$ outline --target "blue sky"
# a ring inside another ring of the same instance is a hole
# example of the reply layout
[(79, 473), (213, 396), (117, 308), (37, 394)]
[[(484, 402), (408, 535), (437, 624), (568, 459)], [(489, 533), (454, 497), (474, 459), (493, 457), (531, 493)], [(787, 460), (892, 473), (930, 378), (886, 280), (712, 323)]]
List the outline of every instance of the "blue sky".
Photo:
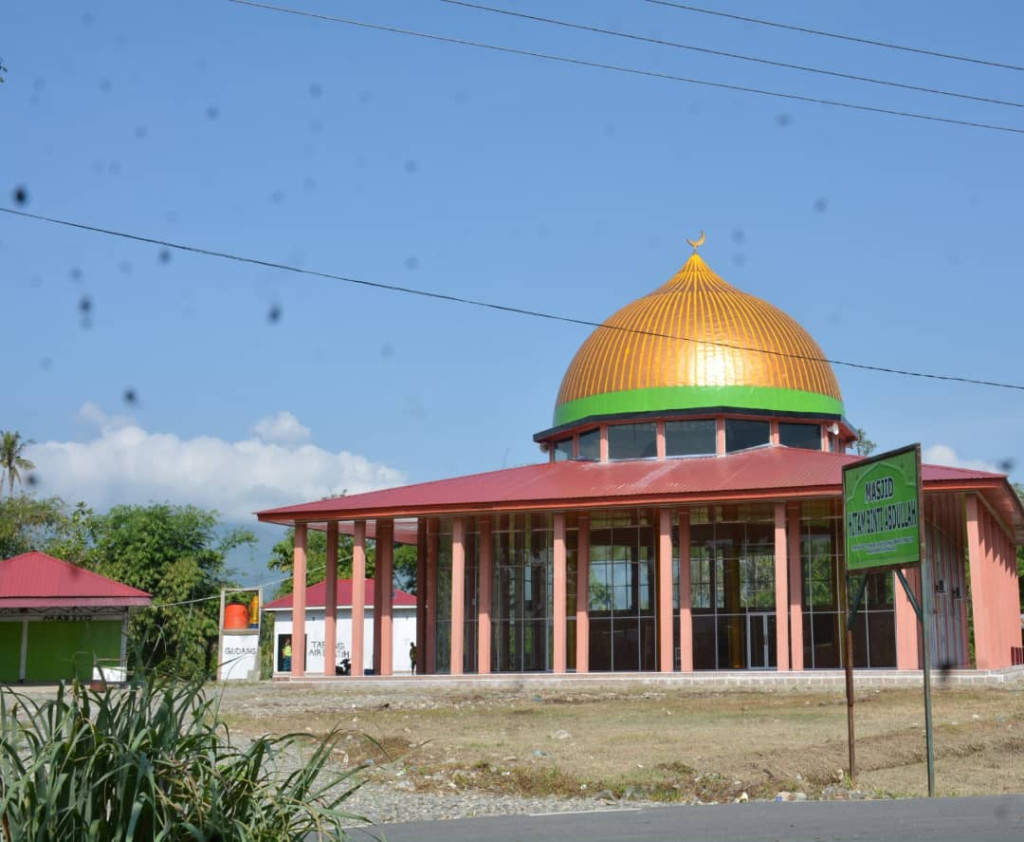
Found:
[[(38, 2), (0, 5), (0, 56), (7, 68), (0, 92), (0, 207), (377, 282), (403, 285), (598, 321), (664, 282), (687, 258), (685, 239), (706, 230), (705, 260), (731, 283), (780, 307), (802, 323), (833, 360), (1023, 384), (1017, 335), (1022, 305), (1020, 239), (1024, 136), (803, 103), (445, 44), (221, 2), (111, 3)], [(215, 507), (243, 524), (254, 508), (538, 461), (532, 433), (548, 427), (560, 378), (588, 329), (230, 262), (0, 214), (0, 267), (7, 359), (0, 425), (33, 439), (39, 491), (96, 505), (166, 499)], [(1023, 129), (1022, 110), (813, 75), (513, 19), (430, 0), (304, 0), (294, 9), (681, 76)], [(496, 6), (716, 49), (987, 97), (1022, 102), (1021, 73), (787, 32), (631, 0), (493, 0)], [(919, 440), (934, 461), (1024, 469), (1019, 433), (1024, 392), (838, 368), (848, 418), (885, 449)], [(869, 2), (707, 2), (709, 8), (1020, 65), (1024, 9), (1019, 3)]]

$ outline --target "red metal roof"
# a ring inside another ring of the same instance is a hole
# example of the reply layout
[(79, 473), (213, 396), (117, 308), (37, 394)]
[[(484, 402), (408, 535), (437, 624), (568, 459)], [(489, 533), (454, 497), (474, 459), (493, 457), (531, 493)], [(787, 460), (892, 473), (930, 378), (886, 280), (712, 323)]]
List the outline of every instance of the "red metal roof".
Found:
[[(719, 457), (625, 461), (604, 463), (577, 461), (550, 462), (322, 500), (258, 512), (259, 520), (289, 524), (305, 520), (358, 518), (380, 516), (414, 516), (439, 512), (479, 511), (573, 506), (620, 505), (625, 501), (651, 502), (726, 499), (765, 496), (777, 497), (782, 491), (803, 494), (810, 492), (840, 493), (843, 466), (860, 460), (860, 456), (770, 446)], [(924, 483), (973, 484), (1006, 481), (1002, 475), (977, 471), (926, 465), (923, 469)]]
[[(307, 608), (322, 608), (326, 606), (326, 581), (308, 587), (306, 593), (306, 602)], [(348, 579), (339, 579), (337, 583), (337, 606), (342, 607), (351, 607), (352, 601), (352, 581)], [(394, 589), (393, 594), (393, 606), (416, 606), (416, 597), (402, 590)], [(265, 610), (290, 610), (293, 605), (293, 595), (289, 594), (264, 605)], [(365, 596), (366, 607), (373, 607), (375, 588), (373, 579), (366, 579)]]
[(151, 604), (151, 596), (147, 593), (41, 552), (33, 551), (0, 562), (0, 608), (97, 607), (114, 607), (145, 606)]

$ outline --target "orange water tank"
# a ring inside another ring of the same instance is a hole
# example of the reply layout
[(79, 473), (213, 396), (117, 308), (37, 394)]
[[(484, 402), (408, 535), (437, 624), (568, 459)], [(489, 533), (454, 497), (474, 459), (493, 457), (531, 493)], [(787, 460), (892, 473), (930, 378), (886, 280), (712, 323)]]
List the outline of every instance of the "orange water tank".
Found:
[(224, 615), (224, 629), (246, 629), (248, 626), (249, 612), (248, 606), (241, 604), (229, 604), (225, 606)]

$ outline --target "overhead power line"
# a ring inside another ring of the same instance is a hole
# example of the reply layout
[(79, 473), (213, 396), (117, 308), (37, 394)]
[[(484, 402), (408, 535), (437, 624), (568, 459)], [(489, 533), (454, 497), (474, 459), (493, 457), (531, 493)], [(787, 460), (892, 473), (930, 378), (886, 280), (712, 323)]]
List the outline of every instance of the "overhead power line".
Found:
[(84, 231), (173, 249), (185, 252), (314, 277), (426, 298), (587, 327), (693, 343), (784, 358), (820, 362), (861, 370), (1020, 391), (1024, 391), (1024, 385), (952, 375), (928, 373), (813, 356), (741, 345), (731, 343), (610, 325), (600, 322), (437, 292), (351, 277), (185, 244), (7, 208), (0, 208), (2, 213)]
[(937, 116), (823, 98), (774, 91), (616, 65), (491, 44), (367, 22), (245, 0), (227, 0), (235, 4), (384, 32), (540, 59), (579, 66), (595, 68), (639, 76), (759, 95), (793, 101), (832, 106), (858, 111), (1015, 134), (1024, 134), (1024, 128), (1019, 128)]
[(765, 26), (874, 46), (952, 60), (1016, 71), (1024, 71), (1024, 67), (1012, 64), (936, 51), (927, 49), (825, 31), (740, 15), (664, 0), (644, 0), (648, 3)]
[(1024, 103), (950, 91), (807, 66), (650, 37), (573, 22), (545, 17), (459, 0), (440, 0), (442, 2), (475, 10), (502, 15), (641, 42), (792, 70), (906, 90), (1010, 107), (1024, 108)]

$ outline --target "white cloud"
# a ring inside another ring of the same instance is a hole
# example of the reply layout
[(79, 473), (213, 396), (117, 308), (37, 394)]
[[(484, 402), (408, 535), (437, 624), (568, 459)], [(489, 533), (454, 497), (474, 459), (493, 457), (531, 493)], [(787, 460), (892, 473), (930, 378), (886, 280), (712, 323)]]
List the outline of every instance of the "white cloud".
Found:
[(276, 415), (264, 417), (252, 429), (263, 442), (288, 445), (297, 444), (308, 441), (311, 437), (311, 431), (299, 422), (298, 418), (289, 411), (279, 411)]
[(347, 451), (331, 452), (304, 441), (310, 433), (292, 413), (284, 412), (261, 420), (255, 427), (260, 437), (232, 442), (204, 435), (186, 440), (172, 434), (149, 432), (131, 418), (108, 416), (93, 404), (85, 404), (79, 412), (79, 419), (97, 426), (98, 436), (86, 442), (50, 441), (32, 446), (26, 453), (35, 463), (39, 494), (58, 495), (72, 503), (81, 500), (100, 510), (122, 503), (172, 502), (216, 509), (228, 520), (248, 522), (256, 510), (299, 503), (345, 492), (351, 494), (402, 484), (406, 479), (400, 471)]
[(922, 463), (998, 473), (1006, 473), (997, 466), (984, 460), (961, 459), (951, 446), (941, 444), (922, 448)]

